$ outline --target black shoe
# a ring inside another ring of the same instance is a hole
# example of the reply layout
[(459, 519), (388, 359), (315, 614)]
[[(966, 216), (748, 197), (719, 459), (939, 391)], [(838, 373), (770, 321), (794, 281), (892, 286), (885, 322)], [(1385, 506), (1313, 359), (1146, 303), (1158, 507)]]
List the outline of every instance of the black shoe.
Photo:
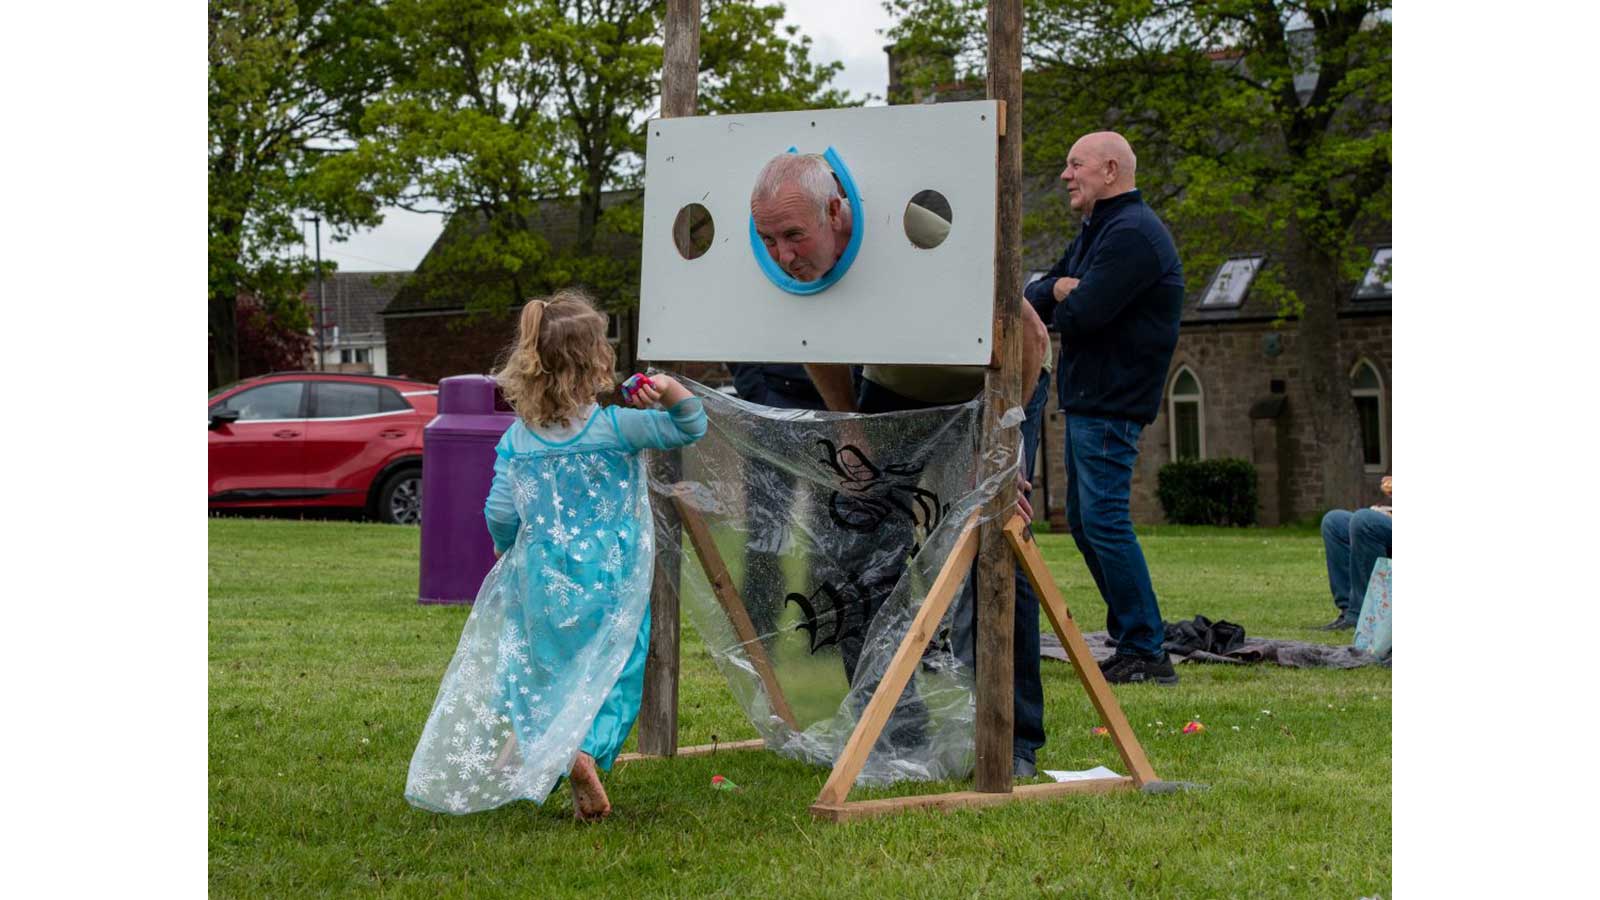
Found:
[(1035, 762), (1018, 757), (1014, 757), (1013, 776), (1017, 779), (1032, 778), (1037, 777), (1037, 770)]
[(1356, 618), (1342, 614), (1333, 621), (1323, 626), (1319, 626), (1316, 630), (1327, 631), (1353, 630), (1356, 626)]
[(1108, 683), (1115, 684), (1153, 683), (1164, 685), (1175, 685), (1179, 680), (1167, 654), (1163, 653), (1161, 657), (1154, 659), (1148, 659), (1127, 655), (1116, 655), (1102, 671)]

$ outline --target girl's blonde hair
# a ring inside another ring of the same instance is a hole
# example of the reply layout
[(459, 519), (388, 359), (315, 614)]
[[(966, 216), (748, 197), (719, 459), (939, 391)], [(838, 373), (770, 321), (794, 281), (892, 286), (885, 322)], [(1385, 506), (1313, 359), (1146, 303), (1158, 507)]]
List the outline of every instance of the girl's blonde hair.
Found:
[(607, 322), (586, 293), (568, 288), (547, 298), (528, 301), (521, 311), (516, 338), (508, 350), (504, 365), (493, 375), (507, 401), (527, 425), (558, 426), (566, 423), (594, 401), (598, 393), (614, 387), (615, 352), (606, 338)]

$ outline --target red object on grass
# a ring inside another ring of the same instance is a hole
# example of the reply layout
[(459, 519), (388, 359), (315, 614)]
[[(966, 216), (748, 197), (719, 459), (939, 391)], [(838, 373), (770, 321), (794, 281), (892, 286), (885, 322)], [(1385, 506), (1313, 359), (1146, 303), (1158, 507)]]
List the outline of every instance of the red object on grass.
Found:
[(1198, 721), (1191, 721), (1182, 726), (1182, 733), (1187, 734), (1196, 734), (1205, 731), (1205, 726)]

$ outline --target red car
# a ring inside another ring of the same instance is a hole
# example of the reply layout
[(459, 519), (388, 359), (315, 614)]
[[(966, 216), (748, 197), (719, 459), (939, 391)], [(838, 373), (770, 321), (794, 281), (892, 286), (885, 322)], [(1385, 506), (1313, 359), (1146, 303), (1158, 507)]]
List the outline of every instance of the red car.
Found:
[(400, 524), (420, 523), (423, 430), (436, 414), (437, 386), (426, 382), (379, 376), (310, 372), (282, 372), (243, 380), (218, 391), (209, 398), (209, 504), (212, 509), (283, 507), (337, 507), (361, 510), (381, 521)]

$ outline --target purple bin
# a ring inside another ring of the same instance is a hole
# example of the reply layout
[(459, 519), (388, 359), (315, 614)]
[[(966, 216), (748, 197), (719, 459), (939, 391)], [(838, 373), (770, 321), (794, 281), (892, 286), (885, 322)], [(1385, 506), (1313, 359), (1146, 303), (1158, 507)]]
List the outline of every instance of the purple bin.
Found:
[(493, 544), (486, 527), (483, 511), (493, 476), (496, 443), (515, 418), (514, 414), (496, 406), (496, 383), (485, 375), (464, 375), (445, 378), (439, 383), (438, 414), (424, 429), (423, 497), (419, 591), (419, 604), (472, 604), (484, 578), (494, 562)]

